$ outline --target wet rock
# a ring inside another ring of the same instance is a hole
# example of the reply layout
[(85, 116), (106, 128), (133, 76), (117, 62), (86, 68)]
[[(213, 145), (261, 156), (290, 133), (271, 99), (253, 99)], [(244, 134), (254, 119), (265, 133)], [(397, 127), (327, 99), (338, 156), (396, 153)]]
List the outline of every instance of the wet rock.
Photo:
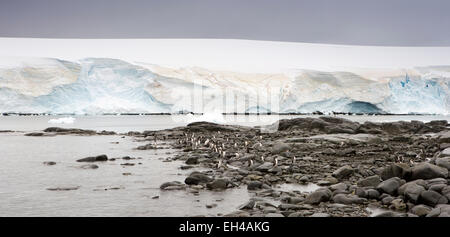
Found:
[(250, 190), (257, 190), (262, 188), (263, 183), (262, 183), (258, 181), (251, 181), (253, 182), (249, 182), (247, 185), (247, 189)]
[(382, 171), (380, 175), (383, 181), (391, 178), (394, 177), (398, 177), (404, 179), (409, 179), (409, 178), (411, 175), (411, 168), (406, 164), (400, 163), (396, 163), (389, 166), (385, 167)]
[(198, 164), (198, 158), (196, 157), (192, 157), (188, 158), (185, 162), (187, 165), (193, 165)]
[(420, 195), (420, 202), (433, 207), (437, 205), (438, 204), (447, 204), (448, 202), (447, 198), (438, 193), (434, 191), (426, 190), (428, 191), (423, 191)]
[(427, 214), (426, 217), (450, 217), (450, 205), (446, 204), (448, 205), (438, 205)]
[(313, 192), (307, 196), (304, 202), (306, 204), (318, 204), (322, 202), (326, 202), (326, 201), (330, 200), (332, 193), (329, 189), (325, 188), (321, 188)]
[(160, 189), (165, 190), (168, 188), (173, 187), (184, 187), (184, 184), (178, 181), (174, 181), (170, 182), (166, 182), (160, 185)]
[(413, 207), (410, 211), (410, 213), (414, 214), (420, 217), (423, 217), (427, 215), (431, 212), (432, 208), (428, 206), (421, 204)]
[(357, 182), (357, 185), (361, 187), (377, 187), (380, 183), (381, 181), (380, 176), (376, 175), (375, 175), (368, 177), (361, 180)]
[(397, 177), (393, 177), (380, 183), (377, 187), (377, 190), (381, 192), (387, 193), (391, 195), (395, 195), (397, 193), (397, 189), (402, 185), (404, 184), (404, 181)]
[(421, 179), (445, 178), (448, 177), (448, 170), (444, 168), (428, 163), (422, 163), (412, 168), (412, 173), (411, 178), (412, 180)]
[(45, 161), (47, 162), (43, 162), (43, 164), (49, 166), (56, 165), (56, 162), (50, 161)]
[(355, 195), (349, 194), (338, 194), (333, 197), (333, 202), (343, 204), (361, 204), (365, 202), (366, 200), (365, 198), (361, 198)]
[(213, 208), (219, 206), (215, 203), (211, 204), (206, 204), (205, 206), (210, 209), (211, 208)]
[(229, 181), (225, 179), (217, 179), (211, 182), (206, 184), (206, 187), (211, 190), (219, 190), (226, 189), (228, 185)]
[(62, 187), (57, 187), (47, 188), (47, 190), (52, 191), (68, 191), (77, 190), (81, 187), (79, 186), (64, 186)]
[(198, 172), (193, 172), (185, 179), (185, 183), (189, 185), (197, 185), (201, 183), (207, 183), (212, 181), (212, 179), (206, 175), (202, 173)]
[(31, 132), (33, 133), (29, 133), (23, 134), (26, 136), (44, 136), (45, 134), (41, 132)]
[(88, 157), (77, 160), (77, 162), (90, 162), (107, 161), (108, 159), (109, 158), (105, 155), (101, 155), (93, 157)]
[(450, 170), (450, 157), (446, 157), (442, 158), (437, 158), (435, 161), (436, 165), (447, 169), (448, 170)]
[(353, 172), (353, 168), (351, 166), (347, 165), (335, 170), (332, 174), (332, 176), (337, 178), (338, 180), (342, 180), (342, 179), (347, 177), (351, 175)]
[(97, 169), (100, 167), (94, 164), (85, 164), (87, 165), (83, 165), (78, 168), (85, 169)]

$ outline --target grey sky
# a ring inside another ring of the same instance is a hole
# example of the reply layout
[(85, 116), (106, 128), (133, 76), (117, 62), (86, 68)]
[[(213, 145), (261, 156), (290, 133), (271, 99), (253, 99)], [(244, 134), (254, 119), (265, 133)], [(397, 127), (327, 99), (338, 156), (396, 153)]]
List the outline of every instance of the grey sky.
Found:
[(415, 46), (450, 46), (450, 0), (379, 0), (375, 1), (355, 0), (317, 0), (311, 1), (293, 0), (150, 0), (7, 0), (0, 0), (0, 37), (82, 38), (215, 38), (283, 41), (302, 42), (369, 45)]

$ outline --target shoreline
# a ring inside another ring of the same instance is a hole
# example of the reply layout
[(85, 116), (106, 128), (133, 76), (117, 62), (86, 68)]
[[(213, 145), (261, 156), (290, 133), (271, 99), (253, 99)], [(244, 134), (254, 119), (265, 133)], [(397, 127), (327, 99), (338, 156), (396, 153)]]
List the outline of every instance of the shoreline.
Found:
[[(276, 122), (278, 129), (270, 133), (264, 133), (257, 127), (249, 127), (234, 125), (223, 125), (206, 122), (196, 122), (176, 128), (153, 131), (118, 133), (118, 135), (129, 136), (147, 144), (132, 149), (148, 151), (160, 149), (159, 142), (166, 144), (176, 151), (174, 157), (166, 158), (163, 162), (180, 161), (184, 163), (179, 169), (188, 170), (198, 168), (206, 170), (190, 172), (183, 182), (171, 180), (161, 180), (161, 192), (170, 192), (176, 190), (196, 195), (200, 192), (214, 192), (246, 187), (252, 198), (235, 204), (238, 208), (230, 213), (222, 213), (217, 216), (286, 217), (313, 216), (334, 217), (357, 216), (371, 216), (374, 209), (379, 211), (375, 216), (448, 216), (450, 212), (450, 180), (449, 176), (450, 162), (450, 129), (446, 120), (435, 120), (427, 123), (416, 121), (407, 122), (359, 123), (342, 118), (326, 117), (285, 119)], [(42, 133), (26, 134), (30, 136), (85, 135), (90, 136), (114, 134), (107, 131), (96, 132), (91, 130), (75, 129), (66, 129), (54, 127), (45, 129)], [(220, 202), (207, 204), (207, 208), (215, 208)], [(302, 190), (305, 185), (313, 188), (306, 191)], [(91, 162), (98, 162), (90, 156)], [(288, 189), (279, 187), (287, 186), (292, 186)]]

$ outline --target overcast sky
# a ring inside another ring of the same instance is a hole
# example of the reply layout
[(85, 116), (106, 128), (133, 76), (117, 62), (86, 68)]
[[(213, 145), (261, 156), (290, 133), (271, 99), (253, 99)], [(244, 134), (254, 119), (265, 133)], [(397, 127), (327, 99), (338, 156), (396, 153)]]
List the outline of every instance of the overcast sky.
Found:
[(233, 0), (80, 0), (0, 0), (0, 37), (80, 38), (216, 38), (262, 40), (321, 43), (369, 45), (410, 46), (450, 46), (450, 0), (379, 0), (375, 1), (353, 0)]

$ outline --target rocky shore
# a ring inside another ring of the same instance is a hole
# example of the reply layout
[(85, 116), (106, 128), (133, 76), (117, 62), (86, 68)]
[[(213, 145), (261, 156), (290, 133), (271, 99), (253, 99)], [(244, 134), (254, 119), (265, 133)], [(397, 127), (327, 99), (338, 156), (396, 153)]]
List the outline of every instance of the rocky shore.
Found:
[[(439, 217), (450, 216), (450, 187), (449, 183), (450, 155), (450, 130), (446, 121), (433, 121), (426, 123), (420, 121), (380, 123), (366, 122), (362, 124), (341, 118), (332, 117), (284, 119), (266, 128), (222, 125), (205, 122), (192, 123), (187, 126), (168, 130), (135, 134), (149, 141), (163, 139), (172, 141), (172, 146), (181, 151), (174, 159), (186, 162), (185, 169), (198, 166), (207, 168), (206, 172), (193, 172), (186, 178), (184, 183), (168, 181), (160, 186), (162, 190), (184, 189), (188, 192), (197, 192), (203, 189), (214, 191), (244, 186), (255, 195), (234, 211), (224, 216), (315, 217), (339, 216)], [(275, 188), (281, 184), (298, 185), (299, 189), (285, 190)], [(311, 192), (302, 192), (302, 185), (315, 184), (318, 188)], [(275, 127), (270, 133), (260, 132)], [(371, 215), (373, 209), (379, 210), (377, 214)]]
[[(164, 192), (179, 190), (193, 194), (203, 191), (213, 192), (241, 187), (246, 187), (252, 198), (237, 203), (235, 212), (220, 214), (220, 216), (315, 217), (377, 216), (382, 217), (450, 217), (450, 128), (446, 120), (424, 123), (419, 121), (379, 123), (368, 122), (360, 123), (337, 117), (283, 119), (269, 126), (261, 127), (248, 127), (216, 124), (207, 122), (196, 122), (183, 127), (158, 131), (130, 132), (118, 135), (133, 137), (146, 144), (133, 148), (139, 150), (163, 149), (161, 145), (173, 147), (177, 152), (175, 156), (164, 160), (166, 162), (177, 160), (184, 162), (180, 169), (187, 170), (197, 167), (204, 171), (192, 171), (183, 182), (167, 180), (159, 187)], [(83, 135), (110, 135), (114, 132), (73, 129), (49, 128), (38, 134), (25, 134), (29, 136), (52, 136), (68, 134)], [(80, 162), (97, 162), (114, 160), (101, 155), (76, 160)], [(214, 208), (221, 203), (210, 203), (206, 208)], [(95, 170), (95, 164), (82, 165)], [(290, 189), (282, 187), (289, 184)]]

